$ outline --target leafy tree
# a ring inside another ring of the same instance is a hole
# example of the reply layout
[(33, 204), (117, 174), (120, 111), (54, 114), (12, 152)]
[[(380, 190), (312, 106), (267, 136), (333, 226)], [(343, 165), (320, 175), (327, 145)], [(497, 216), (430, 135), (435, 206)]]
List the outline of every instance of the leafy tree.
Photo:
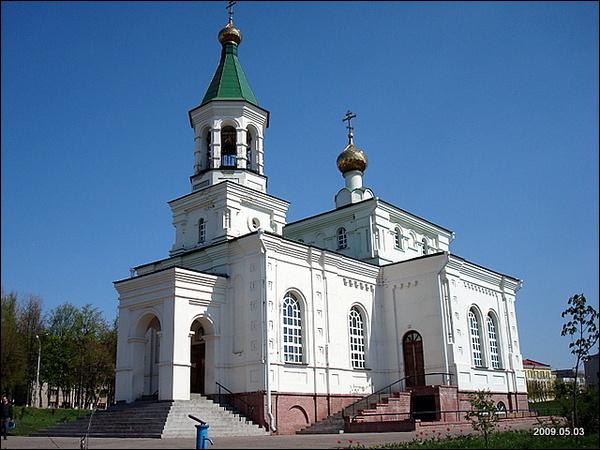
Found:
[(572, 392), (573, 410), (571, 419), (573, 427), (578, 427), (579, 425), (577, 405), (578, 389), (577, 377), (579, 372), (579, 367), (582, 360), (589, 355), (589, 351), (595, 346), (598, 341), (599, 335), (597, 323), (599, 316), (598, 312), (592, 306), (587, 304), (587, 300), (583, 294), (576, 294), (567, 301), (569, 306), (566, 310), (562, 312), (561, 317), (567, 317), (567, 322), (562, 326), (561, 336), (570, 336), (572, 341), (569, 345), (572, 354), (576, 356), (575, 373), (575, 381), (572, 387)]
[[(42, 315), (42, 301), (39, 297), (30, 295), (19, 305), (17, 315), (17, 326), (20, 338), (24, 347), (26, 363), (27, 403), (35, 406), (41, 401), (41, 397), (34, 399), (34, 387), (37, 375), (37, 365), (39, 345), (36, 336), (41, 335), (43, 330)], [(41, 389), (36, 392), (41, 396)]]
[(14, 293), (5, 294), (3, 290), (1, 296), (0, 363), (0, 385), (2, 392), (14, 392), (18, 385), (22, 384), (26, 376), (26, 366), (25, 353), (19, 335), (17, 325), (17, 315), (18, 311), (17, 302), (17, 295)]
[(497, 425), (498, 420), (496, 404), (492, 398), (489, 390), (482, 390), (470, 395), (469, 401), (473, 409), (465, 414), (465, 419), (471, 422), (471, 425), (475, 431), (479, 431), (483, 435), (485, 443), (485, 447), (488, 448), (489, 439), (489, 435), (494, 432)]

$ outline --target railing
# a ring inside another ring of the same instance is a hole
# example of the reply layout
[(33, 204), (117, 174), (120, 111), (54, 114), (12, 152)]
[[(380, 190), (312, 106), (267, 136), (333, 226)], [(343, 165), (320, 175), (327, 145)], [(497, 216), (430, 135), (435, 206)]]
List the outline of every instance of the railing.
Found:
[(87, 450), (88, 448), (88, 439), (92, 421), (93, 416), (97, 409), (93, 409), (91, 414), (89, 418), (88, 423), (85, 434), (80, 438), (80, 449), (84, 449)]
[(237, 396), (231, 391), (227, 388), (218, 382), (216, 384), (218, 389), (217, 396), (217, 403), (222, 406), (227, 406), (235, 410), (242, 415), (249, 419), (253, 417), (255, 406), (250, 404), (238, 395)]
[[(423, 420), (421, 416), (426, 415), (432, 417), (431, 421), (436, 421), (441, 419), (443, 414), (445, 420), (440, 423), (453, 422), (466, 422), (465, 414), (475, 411), (471, 409), (451, 410), (443, 410), (437, 409), (435, 410), (412, 411), (403, 413), (399, 412), (367, 412), (358, 414), (361, 418), (372, 417), (380, 417), (376, 422), (385, 422), (387, 416), (394, 416), (390, 421), (416, 420), (420, 419), (425, 422), (429, 420)], [(535, 417), (540, 417), (536, 411), (510, 410), (499, 410), (494, 413), (500, 419), (509, 419)], [(450, 420), (454, 414), (454, 420)]]
[[(436, 384), (447, 385), (452, 384), (452, 380), (453, 374), (444, 372), (434, 372), (405, 377), (357, 401), (343, 409), (343, 417), (352, 419), (357, 415), (357, 411), (361, 410), (368, 409), (372, 403), (381, 403), (382, 399), (389, 398), (392, 394), (405, 391), (407, 387), (414, 387), (432, 385), (431, 381), (431, 377), (439, 377), (442, 382)], [(410, 386), (407, 386), (408, 379)], [(414, 383), (410, 382), (415, 379)]]
[(233, 154), (222, 154), (221, 157), (221, 167), (224, 168), (236, 168), (237, 166), (237, 155)]

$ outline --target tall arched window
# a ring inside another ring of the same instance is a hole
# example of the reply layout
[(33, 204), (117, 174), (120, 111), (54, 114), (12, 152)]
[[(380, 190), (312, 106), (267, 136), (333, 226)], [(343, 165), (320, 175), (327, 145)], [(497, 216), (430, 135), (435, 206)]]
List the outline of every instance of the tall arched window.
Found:
[(428, 243), (426, 238), (423, 238), (422, 241), (422, 249), (423, 255), (427, 255), (429, 250)]
[(299, 363), (303, 363), (303, 344), (302, 321), (302, 314), (299, 300), (291, 293), (287, 293), (283, 302), (283, 342), (284, 346), (283, 350), (285, 362)]
[(358, 308), (356, 306), (351, 308), (349, 315), (349, 326), (350, 348), (351, 363), (353, 368), (358, 369), (365, 369), (365, 347), (364, 324), (363, 318)]
[(472, 352), (473, 359), (473, 363), (475, 367), (483, 367), (483, 359), (481, 343), (481, 337), (479, 320), (477, 315), (473, 309), (470, 309), (468, 314), (470, 331)]
[(252, 158), (253, 154), (252, 150), (253, 140), (250, 130), (247, 130), (246, 135), (247, 140), (246, 145), (247, 143), (246, 152), (246, 167), (248, 170), (252, 170)]
[(224, 126), (221, 131), (221, 167), (237, 167), (237, 139), (236, 137), (237, 133), (235, 128), (231, 126)]
[(339, 228), (337, 233), (338, 243), (338, 249), (343, 249), (347, 248), (347, 235), (346, 230), (344, 227), (340, 227), (342, 228)]
[(205, 240), (206, 234), (206, 223), (204, 219), (200, 218), (198, 222), (198, 242), (202, 244)]
[(395, 248), (403, 250), (402, 244), (403, 236), (400, 227), (396, 227), (394, 235), (394, 240)]
[(499, 352), (499, 348), (497, 335), (497, 331), (496, 323), (492, 314), (488, 314), (487, 320), (487, 324), (488, 336), (490, 347), (490, 359), (492, 368), (497, 369), (501, 369), (501, 364)]

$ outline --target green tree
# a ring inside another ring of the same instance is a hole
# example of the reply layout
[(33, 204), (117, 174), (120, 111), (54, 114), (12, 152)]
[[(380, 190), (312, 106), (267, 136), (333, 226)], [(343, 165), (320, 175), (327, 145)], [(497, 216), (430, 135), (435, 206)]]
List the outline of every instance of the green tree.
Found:
[(471, 425), (475, 431), (479, 431), (483, 435), (485, 443), (485, 447), (488, 448), (489, 438), (490, 434), (494, 432), (498, 422), (497, 409), (494, 401), (491, 397), (490, 390), (480, 390), (475, 393), (470, 395), (469, 401), (473, 409), (465, 414), (465, 419), (471, 422)]
[(23, 301), (19, 303), (17, 314), (17, 325), (19, 336), (25, 351), (26, 368), (27, 396), (26, 403), (35, 406), (41, 401), (41, 389), (36, 392), (40, 397), (34, 399), (35, 389), (35, 383), (37, 375), (37, 365), (39, 344), (36, 336), (43, 335), (42, 308), (42, 301), (39, 297), (30, 295)]
[(1, 297), (0, 359), (0, 385), (2, 392), (13, 393), (17, 387), (23, 383), (26, 377), (26, 365), (25, 354), (22, 343), (19, 337), (17, 324), (18, 316), (17, 295), (13, 292), (6, 294), (2, 290)]
[(63, 401), (73, 403), (72, 392), (77, 383), (77, 358), (79, 349), (77, 343), (79, 309), (70, 303), (64, 303), (51, 311), (47, 320), (47, 344), (45, 354), (44, 376), (53, 381), (53, 385), (61, 389)]
[(561, 317), (567, 317), (567, 322), (562, 326), (561, 336), (571, 336), (571, 342), (569, 345), (572, 354), (576, 356), (575, 373), (575, 381), (572, 387), (572, 392), (573, 410), (571, 419), (573, 427), (578, 427), (579, 422), (578, 418), (577, 401), (579, 390), (577, 379), (579, 371), (579, 367), (582, 360), (589, 355), (589, 351), (595, 346), (598, 341), (599, 336), (597, 322), (599, 317), (598, 313), (592, 306), (587, 304), (587, 300), (583, 294), (576, 294), (568, 300), (568, 308), (562, 312)]

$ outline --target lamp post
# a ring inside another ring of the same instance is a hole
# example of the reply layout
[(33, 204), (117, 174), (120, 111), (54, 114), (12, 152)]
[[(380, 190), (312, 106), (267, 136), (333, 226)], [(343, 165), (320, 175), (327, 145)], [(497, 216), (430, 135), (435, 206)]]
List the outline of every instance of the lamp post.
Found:
[(41, 390), (39, 382), (40, 373), (41, 351), (41, 341), (39, 335), (36, 334), (36, 338), (38, 342), (38, 356), (37, 365), (36, 386), (36, 391), (38, 398), (38, 406), (41, 407)]

